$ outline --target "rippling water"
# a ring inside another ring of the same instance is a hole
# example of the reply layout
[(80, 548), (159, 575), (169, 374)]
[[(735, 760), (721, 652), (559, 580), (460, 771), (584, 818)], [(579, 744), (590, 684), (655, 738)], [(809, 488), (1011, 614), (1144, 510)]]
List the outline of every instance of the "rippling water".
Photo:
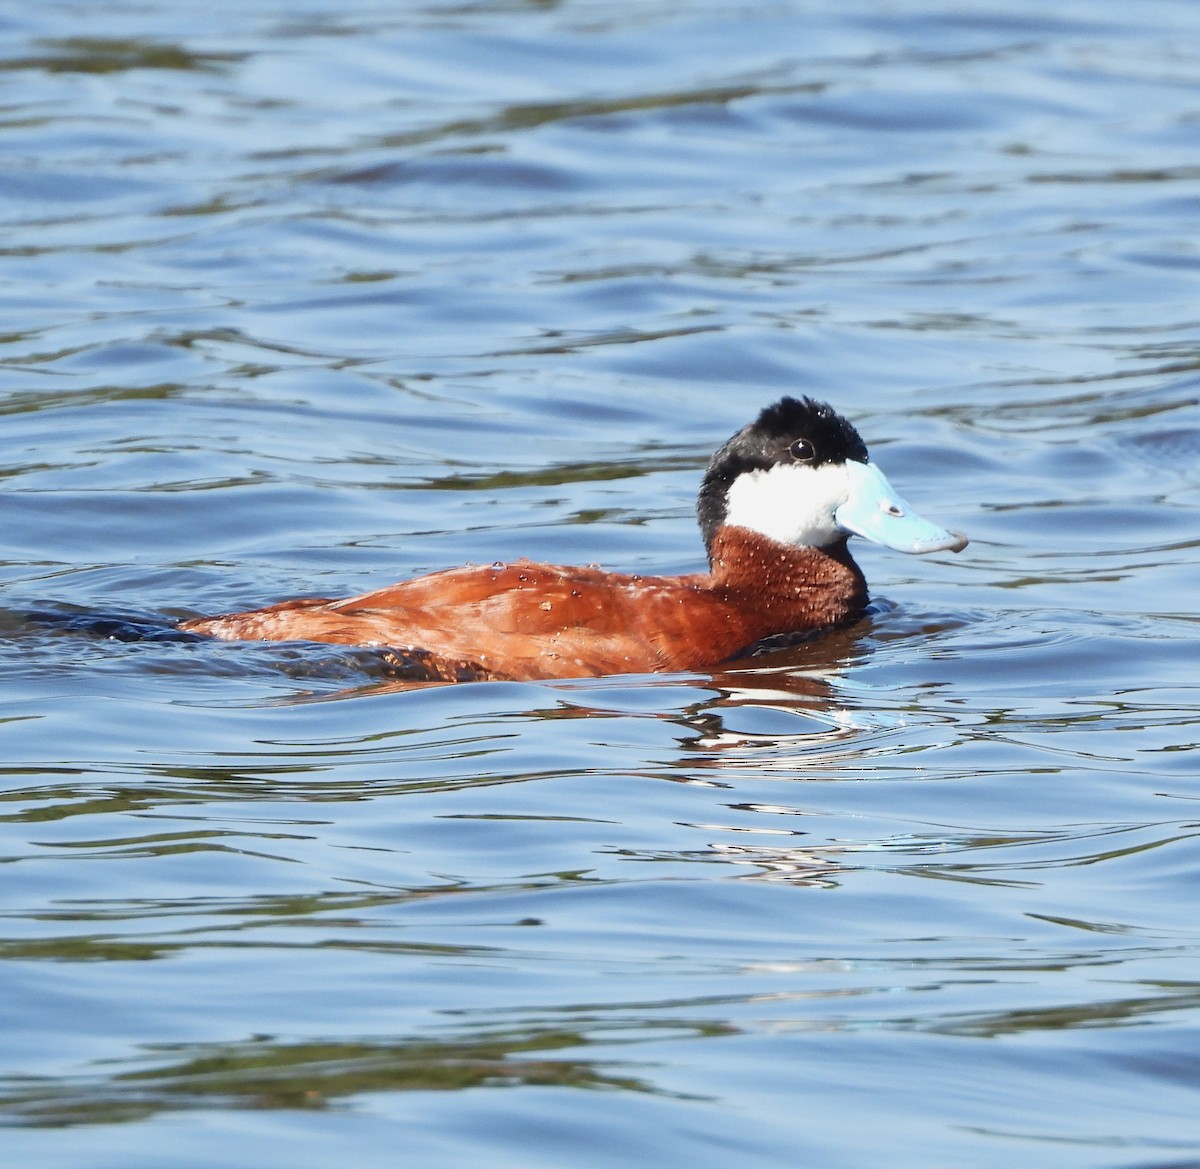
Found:
[[(76, 5), (52, 1), (0, 17), (2, 552), (0, 1111), (12, 1163), (58, 1166), (565, 1166), (1189, 1166), (1200, 1164), (1197, 522), (1200, 499), (1200, 12), (1191, 1), (1019, 3), (577, 0), (462, 4)], [(860, 547), (880, 611), (856, 627), (725, 674), (403, 689), (368, 650), (115, 640), (31, 621), (33, 610), (157, 620), (310, 594), (345, 595), (439, 566), (522, 556), (663, 573), (700, 567), (691, 500), (710, 449), (784, 391), (824, 396), (852, 416), (893, 480), (925, 513), (973, 536), (966, 553), (917, 560)]]

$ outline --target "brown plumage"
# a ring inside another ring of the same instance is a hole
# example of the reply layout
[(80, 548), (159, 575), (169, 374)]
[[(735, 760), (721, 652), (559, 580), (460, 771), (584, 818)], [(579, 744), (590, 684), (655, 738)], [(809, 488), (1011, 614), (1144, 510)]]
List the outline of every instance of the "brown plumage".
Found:
[(591, 568), (564, 568), (522, 561), (507, 565), (462, 567), (438, 572), (346, 600), (296, 599), (249, 612), (185, 622), (182, 629), (229, 640), (302, 640), (417, 650), (431, 678), (442, 680), (479, 677), (521, 679), (703, 669), (724, 663), (769, 635), (834, 626), (861, 612), (866, 600), (866, 582), (842, 543), (837, 549), (786, 548), (744, 528), (728, 527), (716, 534), (712, 573), (669, 577), (614, 574)]

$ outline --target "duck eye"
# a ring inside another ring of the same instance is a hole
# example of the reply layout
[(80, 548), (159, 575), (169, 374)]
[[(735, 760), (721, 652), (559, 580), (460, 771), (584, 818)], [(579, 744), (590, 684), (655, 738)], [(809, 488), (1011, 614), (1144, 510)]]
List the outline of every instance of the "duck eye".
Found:
[(789, 446), (789, 452), (795, 461), (804, 462), (809, 462), (813, 460), (815, 456), (815, 449), (810, 441), (806, 439), (797, 439)]

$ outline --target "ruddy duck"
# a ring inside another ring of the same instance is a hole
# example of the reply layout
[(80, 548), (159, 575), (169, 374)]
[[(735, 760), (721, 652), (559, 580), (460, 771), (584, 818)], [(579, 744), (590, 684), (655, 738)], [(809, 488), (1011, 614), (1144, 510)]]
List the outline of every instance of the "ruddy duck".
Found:
[(430, 680), (506, 679), (519, 680), (642, 672), (708, 670), (743, 657), (764, 639), (837, 626), (860, 617), (868, 600), (865, 578), (846, 547), (849, 535), (857, 535), (905, 553), (960, 551), (968, 540), (918, 517), (870, 460), (856, 428), (826, 404), (787, 397), (765, 409), (712, 455), (699, 492), (697, 514), (709, 558), (710, 572), (678, 576), (643, 576), (528, 562), (448, 569), (348, 599), (298, 599), (242, 613), (185, 621), (181, 630), (228, 640), (299, 640), (391, 648)]

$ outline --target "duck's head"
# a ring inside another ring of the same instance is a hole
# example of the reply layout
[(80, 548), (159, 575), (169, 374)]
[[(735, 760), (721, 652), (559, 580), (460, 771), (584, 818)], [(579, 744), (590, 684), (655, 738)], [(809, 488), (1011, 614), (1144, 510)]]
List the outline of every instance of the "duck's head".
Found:
[(869, 459), (867, 449), (855, 428), (828, 405), (804, 398), (785, 397), (762, 411), (756, 420), (738, 432), (713, 455), (703, 480), (697, 506), (700, 526), (708, 549), (721, 526), (745, 527), (784, 545), (828, 548), (843, 544), (850, 535), (857, 535), (902, 552), (920, 554), (944, 550), (961, 551), (968, 543), (965, 536), (942, 528), (920, 517), (894, 490), (884, 475)]

